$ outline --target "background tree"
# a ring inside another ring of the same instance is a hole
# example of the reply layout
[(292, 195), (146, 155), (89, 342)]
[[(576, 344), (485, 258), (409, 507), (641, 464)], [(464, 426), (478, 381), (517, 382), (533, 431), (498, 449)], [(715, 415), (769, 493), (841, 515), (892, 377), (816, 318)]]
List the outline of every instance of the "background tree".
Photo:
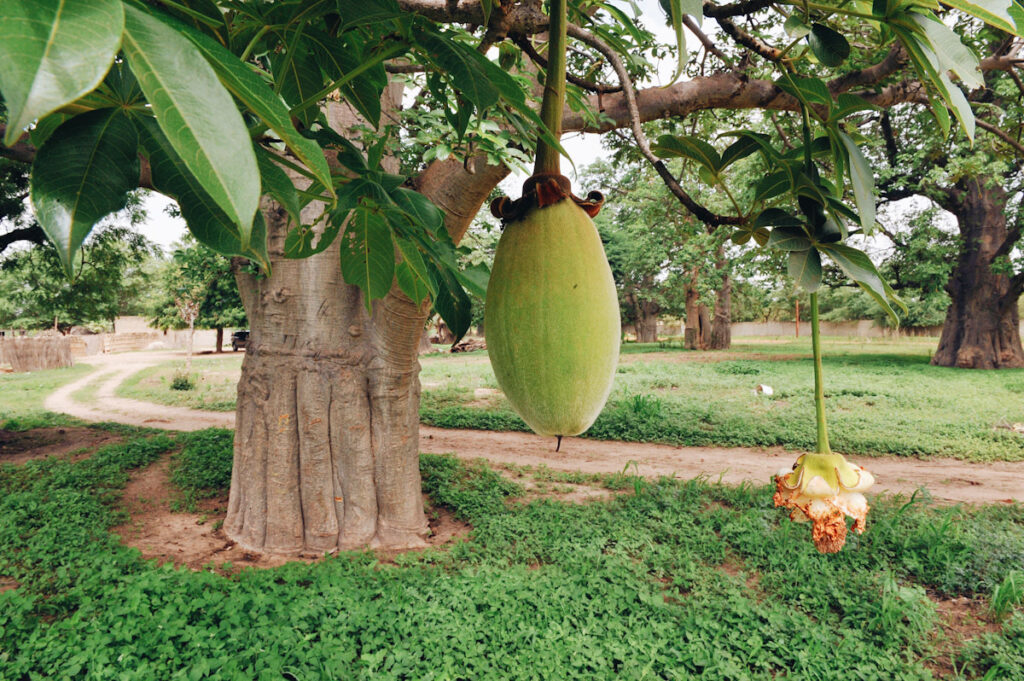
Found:
[(31, 329), (51, 328), (66, 334), (74, 325), (112, 329), (117, 317), (137, 307), (136, 302), (138, 291), (149, 286), (145, 265), (157, 251), (155, 246), (131, 228), (118, 226), (107, 226), (95, 230), (80, 250), (75, 277), (69, 281), (55, 248), (49, 243), (13, 250), (0, 260), (0, 327)]
[(222, 352), (224, 343), (224, 329), (245, 327), (247, 321), (232, 270), (230, 259), (197, 242), (187, 234), (180, 244), (176, 245), (169, 260), (160, 273), (159, 291), (163, 294), (155, 303), (152, 313), (152, 324), (160, 329), (185, 328), (189, 326), (180, 314), (179, 301), (188, 299), (197, 305), (194, 328), (216, 329), (216, 352)]

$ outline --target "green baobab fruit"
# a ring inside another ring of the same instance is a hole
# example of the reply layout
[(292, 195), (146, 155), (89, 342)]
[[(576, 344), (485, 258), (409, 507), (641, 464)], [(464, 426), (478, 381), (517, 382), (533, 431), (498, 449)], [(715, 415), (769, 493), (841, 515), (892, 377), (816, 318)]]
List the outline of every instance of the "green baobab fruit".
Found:
[(619, 305), (612, 275), (597, 231), (590, 217), (569, 198), (544, 207), (530, 209), (524, 217), (506, 225), (498, 245), (487, 292), (485, 328), (488, 351), (497, 380), (513, 407), (534, 431), (542, 435), (568, 436), (582, 433), (593, 423), (608, 398), (616, 368), (620, 341)]

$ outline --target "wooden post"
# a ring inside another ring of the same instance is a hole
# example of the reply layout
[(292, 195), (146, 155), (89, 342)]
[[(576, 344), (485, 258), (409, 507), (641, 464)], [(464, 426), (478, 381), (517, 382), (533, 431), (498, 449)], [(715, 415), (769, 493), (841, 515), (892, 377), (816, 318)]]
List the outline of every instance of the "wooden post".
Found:
[(796, 299), (795, 304), (795, 334), (797, 338), (799, 338), (800, 332), (800, 320), (799, 316), (800, 312), (799, 299)]

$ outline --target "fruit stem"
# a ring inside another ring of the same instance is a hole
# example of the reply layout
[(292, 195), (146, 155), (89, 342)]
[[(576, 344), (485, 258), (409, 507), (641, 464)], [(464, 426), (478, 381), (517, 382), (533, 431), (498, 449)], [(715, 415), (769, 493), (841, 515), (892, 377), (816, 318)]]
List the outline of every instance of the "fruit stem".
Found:
[(817, 452), (821, 454), (831, 454), (828, 438), (825, 411), (822, 369), (822, 358), (820, 338), (818, 298), (817, 293), (813, 291), (810, 295), (812, 339), (812, 347), (814, 363), (815, 399), (817, 430)]
[[(562, 117), (565, 99), (566, 54), (567, 32), (567, 0), (550, 0), (549, 21), (548, 66), (545, 76), (543, 97), (540, 116), (544, 124), (556, 140), (560, 139), (562, 131)], [(561, 174), (559, 150), (543, 139), (539, 138), (534, 169), (534, 174)]]

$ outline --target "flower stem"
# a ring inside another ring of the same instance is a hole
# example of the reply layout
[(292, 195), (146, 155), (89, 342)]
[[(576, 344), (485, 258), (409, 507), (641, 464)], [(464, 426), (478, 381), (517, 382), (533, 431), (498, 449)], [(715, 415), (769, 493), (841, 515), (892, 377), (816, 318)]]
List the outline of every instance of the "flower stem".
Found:
[[(551, 0), (549, 20), (548, 66), (545, 76), (543, 97), (540, 115), (543, 122), (556, 140), (560, 138), (562, 130), (562, 117), (565, 99), (565, 93), (567, 26), (567, 0)], [(547, 173), (560, 174), (560, 152), (541, 138), (538, 142), (534, 174)]]
[(815, 397), (817, 432), (817, 452), (823, 454), (830, 454), (831, 450), (829, 445), (825, 413), (824, 394), (822, 371), (822, 358), (820, 338), (818, 298), (817, 293), (810, 293), (812, 339), (812, 347), (814, 363)]

